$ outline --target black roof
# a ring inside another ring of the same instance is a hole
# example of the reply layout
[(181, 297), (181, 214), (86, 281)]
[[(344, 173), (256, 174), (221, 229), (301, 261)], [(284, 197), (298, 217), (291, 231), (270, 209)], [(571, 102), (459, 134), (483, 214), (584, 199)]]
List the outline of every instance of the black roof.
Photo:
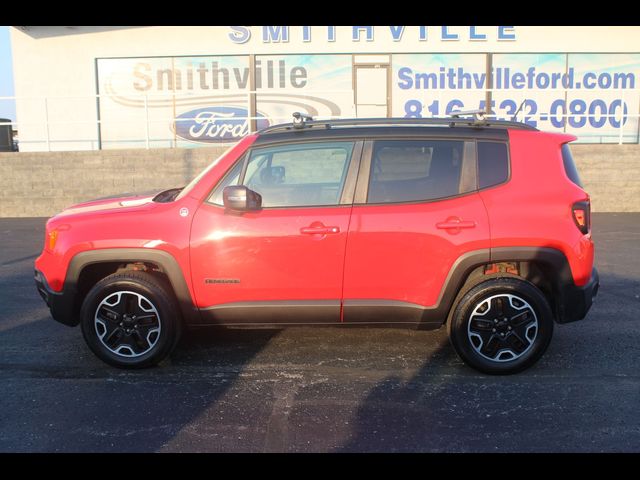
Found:
[(394, 128), (406, 127), (410, 128), (423, 127), (435, 127), (439, 128), (446, 127), (452, 128), (459, 127), (473, 128), (474, 130), (493, 129), (520, 129), (538, 131), (536, 128), (520, 122), (497, 120), (480, 120), (469, 118), (450, 117), (452, 118), (374, 118), (342, 119), (321, 121), (313, 120), (300, 123), (286, 123), (270, 126), (256, 132), (261, 135), (296, 131), (325, 130), (361, 128)]
[(416, 119), (412, 118), (380, 118), (378, 119), (347, 119), (324, 121), (308, 121), (294, 127), (293, 123), (274, 125), (258, 131), (259, 137), (256, 141), (256, 145), (314, 139), (321, 140), (333, 139), (374, 138), (400, 138), (415, 139), (424, 136), (442, 138), (498, 140), (503, 141), (508, 140), (507, 128), (511, 128), (538, 131), (533, 127), (519, 122), (499, 121), (475, 122), (471, 119), (447, 118)]

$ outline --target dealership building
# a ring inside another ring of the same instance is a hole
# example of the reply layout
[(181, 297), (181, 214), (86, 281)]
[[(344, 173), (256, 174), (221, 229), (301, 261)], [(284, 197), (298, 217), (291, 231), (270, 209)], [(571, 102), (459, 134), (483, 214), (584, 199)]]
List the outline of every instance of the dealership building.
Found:
[[(640, 27), (556, 26), (139, 26), (11, 26), (16, 115), (13, 127), (18, 130), (20, 154), (0, 154), (3, 169), (11, 169), (6, 179), (32, 181), (30, 201), (13, 200), (19, 192), (9, 190), (0, 208), (0, 216), (47, 214), (72, 202), (152, 186), (148, 169), (154, 169), (158, 187), (186, 182), (215, 155), (246, 134), (269, 125), (291, 121), (292, 112), (300, 111), (319, 119), (365, 117), (443, 117), (457, 111), (486, 110), (492, 118), (521, 120), (542, 130), (572, 133), (578, 137), (573, 150), (596, 211), (640, 211), (640, 167), (637, 161), (640, 133)], [(32, 165), (45, 165), (41, 179), (33, 179), (42, 172)], [(10, 155), (31, 156), (25, 160)]]
[(456, 110), (490, 109), (497, 118), (518, 118), (541, 129), (574, 133), (581, 143), (638, 143), (640, 48), (640, 27), (424, 26), (245, 26), (58, 27), (24, 26), (11, 28), (18, 127), (21, 151), (89, 150), (122, 148), (193, 147), (229, 142), (264, 125), (289, 121), (294, 110), (320, 118), (445, 116)]

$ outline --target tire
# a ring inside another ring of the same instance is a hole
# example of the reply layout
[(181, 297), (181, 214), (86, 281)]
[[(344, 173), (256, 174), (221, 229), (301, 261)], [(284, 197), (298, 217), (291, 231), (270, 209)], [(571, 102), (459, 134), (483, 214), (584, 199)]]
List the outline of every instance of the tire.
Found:
[(518, 373), (535, 364), (546, 350), (552, 337), (554, 320), (551, 308), (544, 294), (533, 284), (523, 279), (511, 277), (495, 277), (479, 283), (468, 290), (457, 303), (449, 323), (449, 339), (458, 354), (466, 364), (483, 373), (499, 375)]
[(116, 367), (133, 369), (149, 367), (158, 364), (170, 354), (179, 340), (181, 329), (181, 320), (174, 295), (161, 280), (147, 273), (136, 271), (126, 271), (113, 274), (99, 281), (89, 292), (83, 302), (80, 313), (81, 328), (85, 341), (94, 354), (105, 362)]

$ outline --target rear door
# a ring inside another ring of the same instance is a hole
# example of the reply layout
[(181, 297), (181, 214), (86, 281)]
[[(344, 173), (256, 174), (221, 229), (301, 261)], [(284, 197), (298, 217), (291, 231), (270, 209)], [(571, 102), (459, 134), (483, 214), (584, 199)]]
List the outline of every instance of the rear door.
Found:
[(344, 322), (387, 323), (443, 322), (428, 315), (439, 306), (442, 291), (452, 266), (466, 252), (486, 249), (487, 261), (489, 257), (489, 231), (487, 214), (476, 187), (475, 140), (447, 137), (428, 139), (398, 139), (367, 141), (365, 145), (350, 226), (344, 277)]
[[(222, 324), (249, 323), (330, 323), (339, 321), (345, 249), (356, 174), (363, 142), (339, 140), (281, 144), (253, 148), (230, 171), (196, 213), (192, 226), (191, 245), (192, 275), (197, 304), (206, 322)], [(222, 204), (223, 186), (240, 183), (262, 195), (263, 206), (262, 210), (240, 213), (227, 211)]]

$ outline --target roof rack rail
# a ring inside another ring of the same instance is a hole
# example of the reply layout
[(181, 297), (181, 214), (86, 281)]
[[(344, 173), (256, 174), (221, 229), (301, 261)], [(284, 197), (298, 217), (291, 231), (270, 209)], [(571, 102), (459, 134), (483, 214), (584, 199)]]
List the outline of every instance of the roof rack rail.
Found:
[(487, 113), (485, 110), (479, 110), (461, 111), (454, 111), (449, 114), (449, 116), (456, 119), (462, 116), (468, 116), (472, 115), (475, 119), (475, 123), (481, 122), (485, 122)]
[(299, 112), (294, 112), (293, 115), (294, 119), (293, 120), (293, 127), (297, 129), (301, 129), (305, 127), (305, 123), (308, 121), (313, 121), (313, 118), (309, 115), (303, 114)]
[[(480, 128), (511, 128), (538, 131), (535, 127), (519, 122), (500, 120), (489, 120), (485, 118), (486, 113), (482, 111), (474, 111), (470, 112), (452, 112), (451, 117), (447, 118), (436, 117), (432, 118), (368, 118), (321, 120), (313, 120), (310, 116), (294, 112), (294, 123), (286, 123), (270, 126), (260, 130), (256, 133), (263, 134), (290, 131), (303, 131), (309, 129), (328, 129), (340, 127), (385, 126), (424, 126), (439, 125), (452, 127), (459, 126), (464, 126)], [(460, 118), (460, 115), (468, 115), (473, 113), (477, 118)]]

